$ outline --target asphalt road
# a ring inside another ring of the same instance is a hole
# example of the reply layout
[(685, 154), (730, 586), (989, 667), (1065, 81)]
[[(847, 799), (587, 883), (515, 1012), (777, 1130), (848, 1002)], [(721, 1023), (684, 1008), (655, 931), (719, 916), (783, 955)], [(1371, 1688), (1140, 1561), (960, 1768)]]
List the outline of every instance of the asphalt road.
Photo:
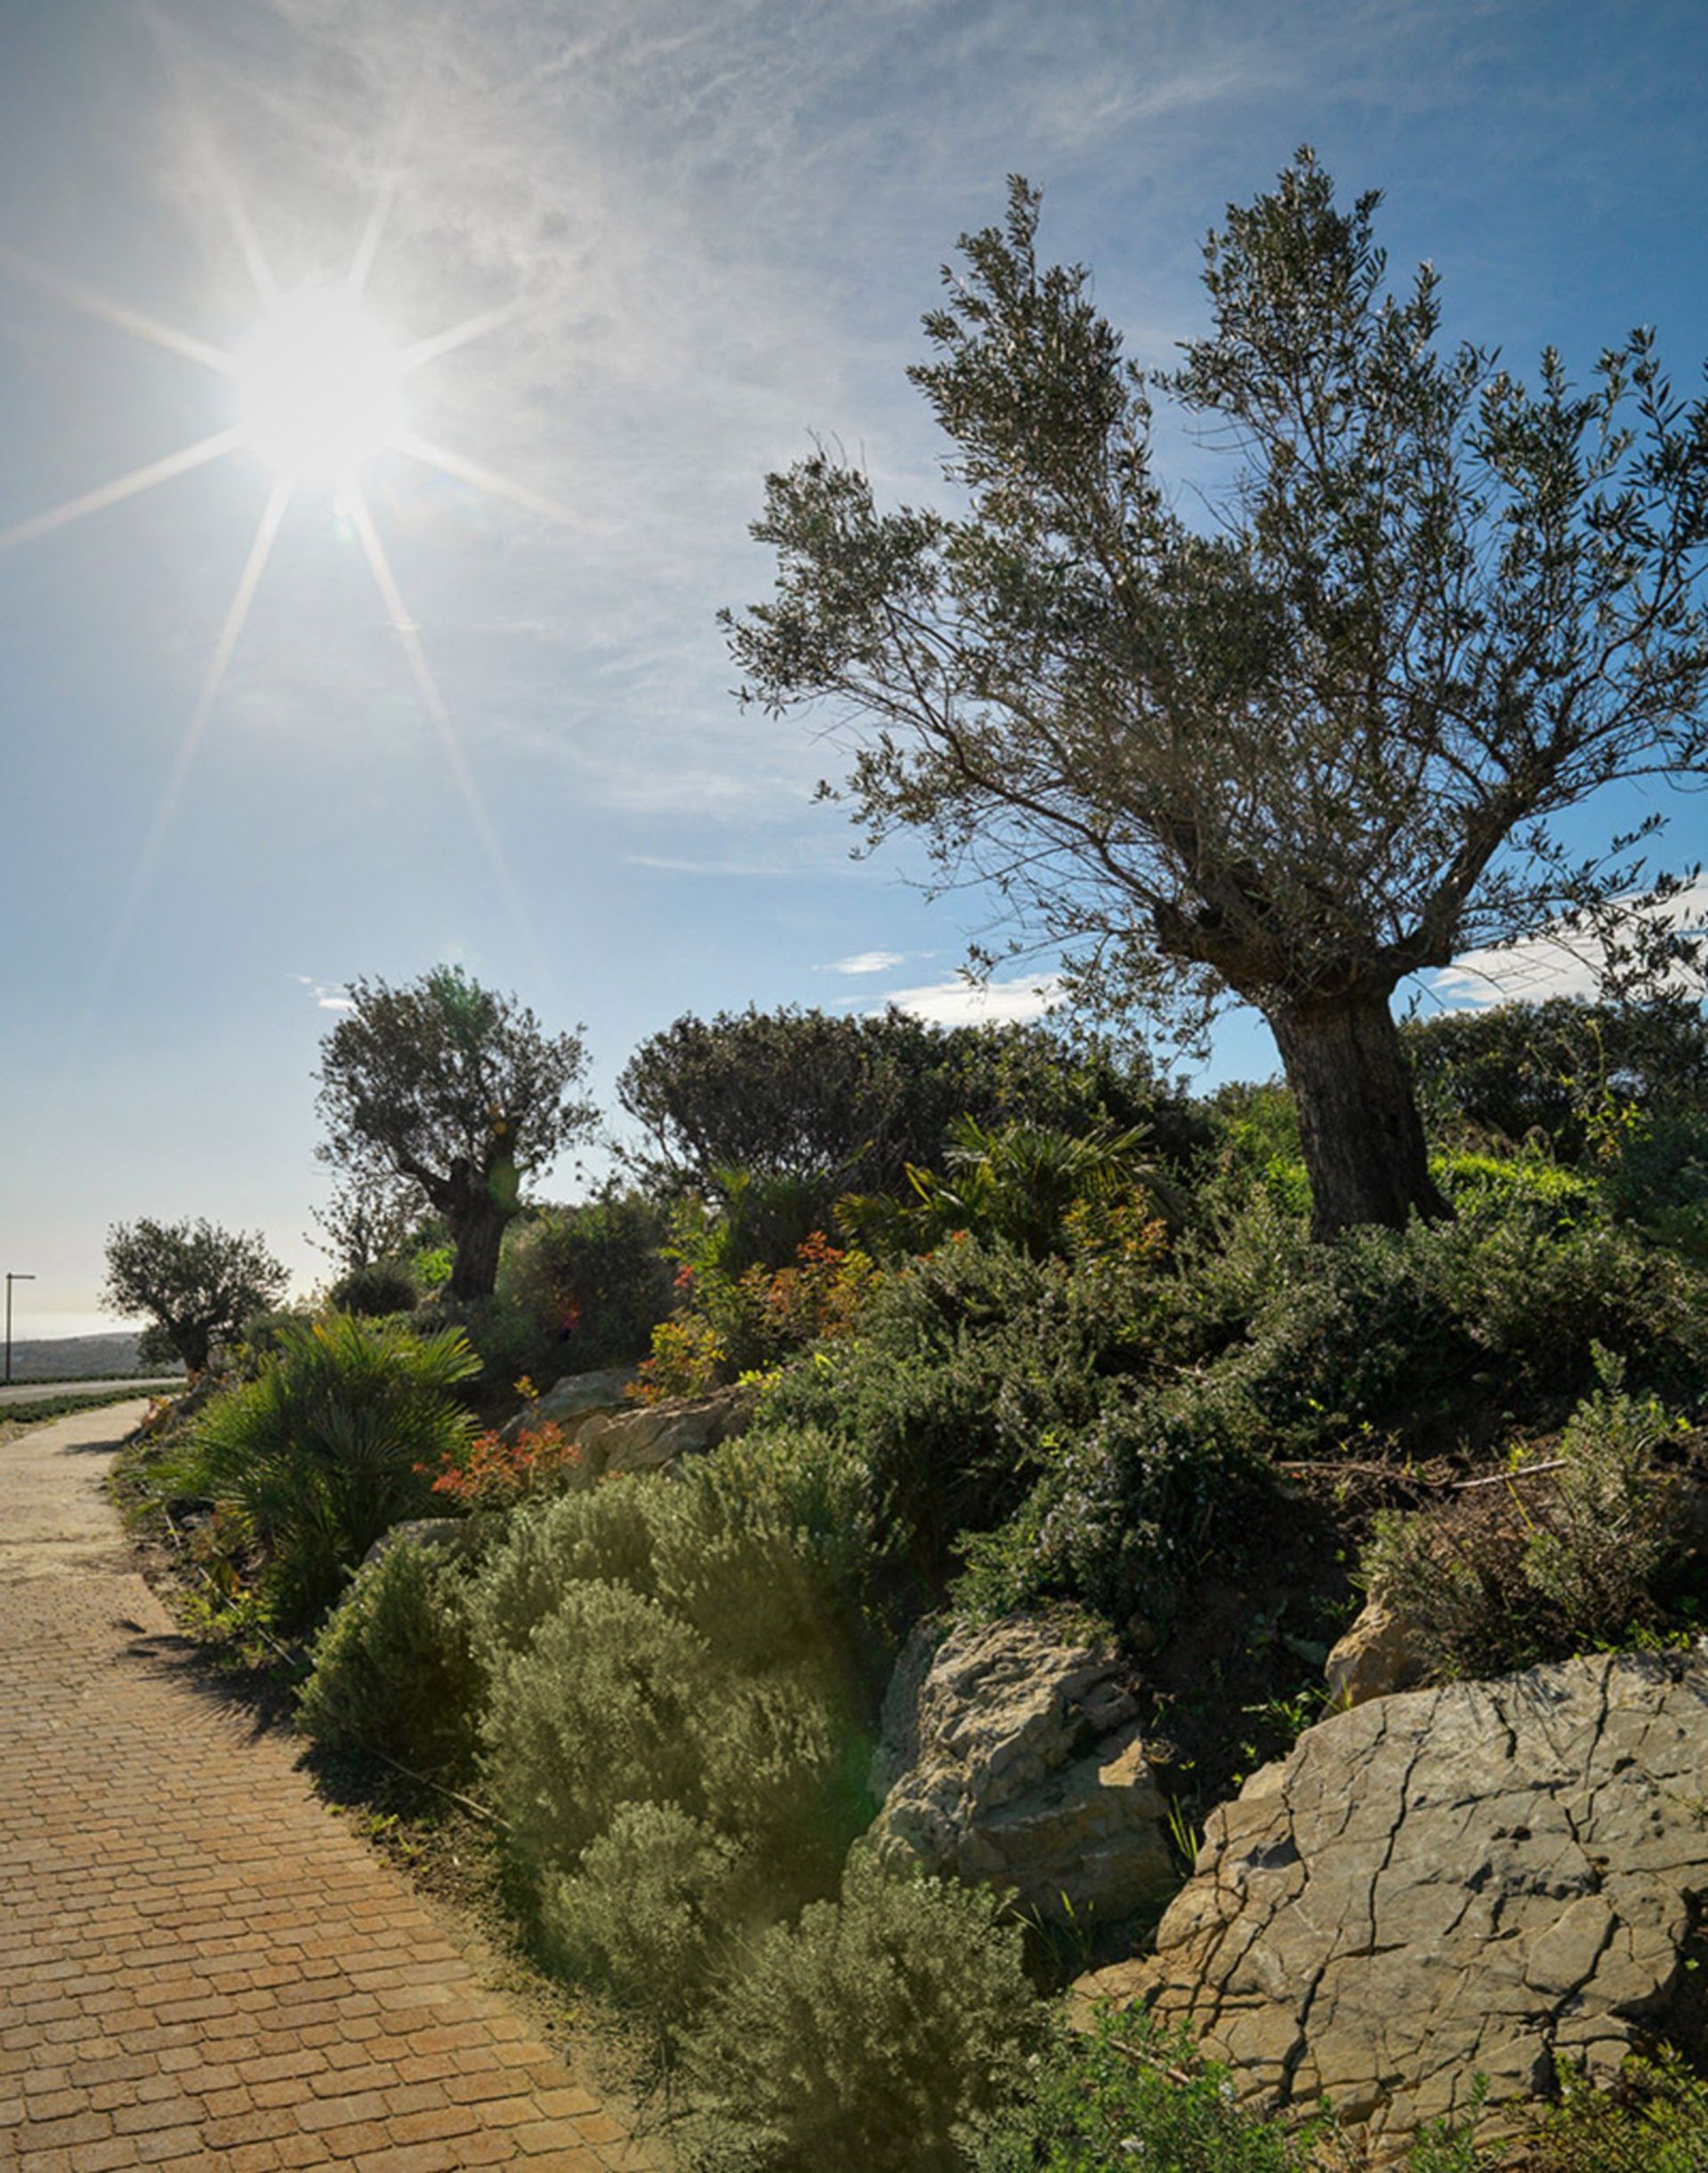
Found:
[(131, 1389), (140, 1395), (161, 1388), (184, 1386), (184, 1376), (181, 1374), (139, 1379), (78, 1380), (58, 1382), (25, 1382), (0, 1387), (0, 1406)]

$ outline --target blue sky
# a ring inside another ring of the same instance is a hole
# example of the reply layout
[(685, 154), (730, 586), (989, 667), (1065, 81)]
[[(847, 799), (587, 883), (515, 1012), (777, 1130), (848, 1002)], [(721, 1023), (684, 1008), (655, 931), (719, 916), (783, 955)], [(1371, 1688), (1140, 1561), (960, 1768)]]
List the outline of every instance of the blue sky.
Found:
[[(400, 343), (494, 313), (501, 319), (410, 379), (412, 429), (518, 488), (508, 497), (402, 455), (365, 471), (362, 488), (407, 618), (401, 640), (347, 503), (296, 492), (152, 857), (147, 852), (271, 488), (267, 468), (243, 452), (0, 551), (0, 911), (6, 1060), (0, 1067), (0, 1266), (36, 1272), (22, 1323), (67, 1330), (93, 1309), (107, 1225), (144, 1212), (261, 1227), (306, 1283), (319, 1265), (301, 1235), (320, 1195), (311, 1072), (341, 986), (359, 974), (401, 980), (447, 957), (524, 996), (550, 1025), (585, 1024), (601, 1099), (636, 1042), (688, 1008), (935, 1002), (985, 916), (976, 897), (923, 900), (906, 850), (851, 865), (844, 819), (810, 797), (834, 757), (802, 728), (740, 712), (713, 614), (765, 593), (767, 560), (745, 536), (765, 473), (828, 434), (861, 455), (885, 493), (928, 494), (936, 447), (903, 373), (957, 232), (997, 216), (1011, 169), (1043, 186), (1045, 248), (1096, 268), (1099, 300), (1148, 360), (1199, 325), (1198, 243), (1226, 200), (1248, 198), (1308, 139), (1347, 189), (1382, 186), (1392, 261), (1435, 260), (1453, 332), (1499, 343), (1522, 366), (1551, 339), (1581, 364), (1637, 321), (1654, 321), (1682, 383), (1708, 347), (1703, 263), (1708, 21), (1696, 8), (1511, 0), (1203, 4), (856, 0), (0, 0), (0, 535), (232, 423), (227, 381), (81, 307), (68, 286), (223, 347), (241, 342), (259, 310), (233, 205), (281, 288), (341, 278), (390, 180), (367, 295)], [(1221, 1071), (1270, 1068), (1261, 1034), (1237, 1023), (1218, 1048)], [(410, 643), (432, 677), (437, 721), (411, 668)]]

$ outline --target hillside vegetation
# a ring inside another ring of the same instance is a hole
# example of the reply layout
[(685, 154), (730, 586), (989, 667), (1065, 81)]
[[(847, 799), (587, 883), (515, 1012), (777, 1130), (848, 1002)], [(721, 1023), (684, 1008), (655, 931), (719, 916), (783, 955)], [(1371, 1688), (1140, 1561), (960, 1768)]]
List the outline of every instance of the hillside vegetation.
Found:
[[(1243, 2109), (1189, 2043), (1111, 2013), (1090, 2036), (1063, 2028), (1054, 1993), (1085, 1965), (1142, 1949), (1153, 1919), (1045, 1927), (988, 1892), (895, 1871), (863, 1845), (884, 1687), (914, 1626), (1050, 1614), (1116, 1640), (1171, 1795), (1184, 1871), (1204, 1815), (1324, 1711), (1323, 1656), (1374, 1585), (1424, 1626), (1430, 1676), (1494, 1675), (1578, 1651), (1692, 1639), (1708, 1598), (1690, 1515), (1708, 1381), (1708, 1035), (1695, 1008), (1554, 1005), (1455, 1015), (1406, 1031), (1446, 1218), (1314, 1242), (1292, 1099), (1273, 1083), (1185, 1099), (1132, 1063), (1029, 1028), (947, 1034), (794, 1013), (679, 1024), (625, 1074), (625, 1099), (649, 1124), (629, 1180), (578, 1206), (522, 1208), (508, 1225), (492, 1298), (453, 1300), (426, 1288), (444, 1262), (430, 1227), (340, 1287), (343, 1307), (258, 1319), (175, 1437), (143, 1446), (133, 1472), (186, 1524), (227, 1622), (302, 1642), (302, 1726), (325, 1751), (390, 1759), (497, 1814), (515, 1909), (548, 1967), (622, 2011), (669, 2108), (670, 2147), (698, 2173), (1271, 2173), (1358, 2162), (1333, 2113), (1286, 2131)], [(1612, 2097), (1565, 2079), (1524, 2163), (1553, 2173), (1695, 2168), (1708, 2161), (1708, 2103), (1688, 2045), (1663, 2048)], [(607, 1476), (529, 1401), (558, 1377), (627, 1364), (640, 1409), (740, 1389), (745, 1430), (666, 1472)], [(1415, 2142), (1411, 2173), (1466, 2173), (1508, 2161), (1446, 2131)], [(453, 1517), (438, 1544), (369, 1544), (396, 1520)]]

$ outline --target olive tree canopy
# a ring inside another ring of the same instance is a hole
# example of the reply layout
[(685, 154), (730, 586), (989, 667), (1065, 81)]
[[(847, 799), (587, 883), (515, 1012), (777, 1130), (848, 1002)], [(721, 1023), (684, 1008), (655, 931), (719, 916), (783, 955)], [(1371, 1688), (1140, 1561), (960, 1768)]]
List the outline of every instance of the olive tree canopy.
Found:
[(494, 1289), (503, 1231), (518, 1210), (521, 1179), (550, 1164), (565, 1147), (591, 1131), (598, 1112), (571, 1096), (586, 1066), (579, 1030), (549, 1036), (514, 996), (486, 990), (458, 967), (442, 966), (400, 987), (366, 978), (350, 986), (352, 1008), (323, 1040), (318, 1108), (328, 1131), (320, 1158), (356, 1176), (391, 1174), (409, 1180), (449, 1227), (455, 1251), (449, 1292), (455, 1298), (483, 1298)]
[[(1129, 364), (1082, 268), (1040, 268), (1035, 251), (1039, 197), (1015, 180), (1005, 224), (966, 237), (945, 307), (924, 320), (934, 358), (910, 371), (947, 435), (958, 511), (880, 510), (865, 474), (823, 452), (772, 479), (755, 535), (778, 555), (774, 597), (727, 624), (748, 695), (777, 710), (827, 698), (855, 729), (850, 793), (874, 841), (902, 826), (926, 833), (944, 875), (994, 878), (1026, 942), (1061, 946), (1077, 993), (1116, 1008), (1138, 1001), (1204, 1022), (1220, 1002), (1245, 1000), (1269, 1020), (1298, 1101), (1318, 1230), (1446, 1211), (1434, 1187), (1390, 998), (1406, 977), (1580, 915), (1622, 926), (1615, 964), (1677, 942), (1662, 913), (1631, 922), (1619, 903), (1639, 882), (1664, 902), (1678, 881), (1644, 874), (1640, 830), (1583, 857), (1565, 849), (1552, 819), (1615, 781), (1699, 767), (1708, 649), (1695, 588), (1708, 525), (1708, 407), (1674, 396), (1646, 330), (1604, 353), (1581, 383), (1551, 350), (1527, 385), (1481, 347), (1444, 344), (1433, 270), (1390, 293), (1368, 194), (1345, 210), (1308, 149), (1250, 208), (1231, 207), (1204, 251), (1210, 326), (1164, 374)], [(1153, 460), (1154, 402), (1182, 414), (1226, 481), (1200, 495), (1166, 486)]]
[(252, 1315), (279, 1301), (288, 1283), (287, 1271), (270, 1252), (260, 1233), (233, 1233), (203, 1219), (166, 1224), (142, 1218), (110, 1228), (106, 1247), (107, 1278), (101, 1299), (116, 1314), (149, 1316), (159, 1340), (171, 1348), (192, 1375), (205, 1372), (214, 1345), (232, 1339)]

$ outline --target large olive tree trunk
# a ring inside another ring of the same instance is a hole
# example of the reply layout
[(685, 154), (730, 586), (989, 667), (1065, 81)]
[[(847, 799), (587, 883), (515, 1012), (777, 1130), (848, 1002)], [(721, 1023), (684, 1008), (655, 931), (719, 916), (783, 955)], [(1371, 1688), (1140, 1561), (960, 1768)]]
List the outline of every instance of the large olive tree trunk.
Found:
[(1312, 1237), (1319, 1241), (1358, 1223), (1403, 1228), (1414, 1212), (1427, 1219), (1448, 1219), (1453, 1211), (1430, 1177), (1425, 1139), (1406, 1058), (1385, 992), (1368, 991), (1275, 1002), (1265, 1008), (1298, 1108), (1302, 1148), (1312, 1190)]
[(491, 1296), (495, 1289), (503, 1235), (512, 1215), (508, 1210), (484, 1199), (449, 1218), (455, 1244), (448, 1290), (452, 1299), (476, 1300)]

